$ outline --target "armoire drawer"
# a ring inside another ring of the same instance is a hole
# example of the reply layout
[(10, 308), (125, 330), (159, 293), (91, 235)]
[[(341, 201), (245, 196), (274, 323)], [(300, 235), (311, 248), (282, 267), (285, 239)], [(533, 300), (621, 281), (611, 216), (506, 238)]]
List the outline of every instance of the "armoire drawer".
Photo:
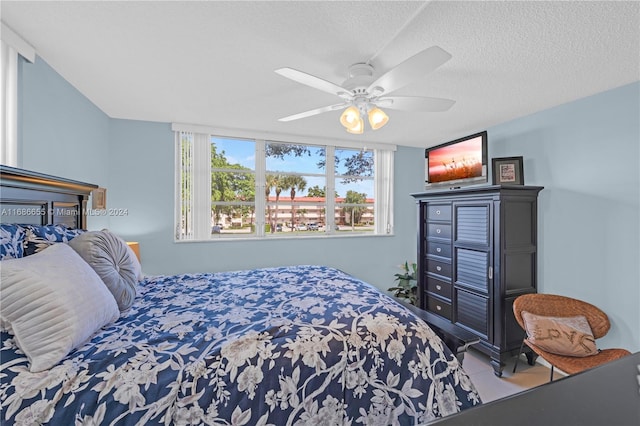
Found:
[(451, 221), (452, 215), (452, 209), (450, 204), (429, 204), (427, 207), (427, 219), (430, 220)]
[(426, 277), (427, 287), (427, 291), (448, 300), (451, 300), (452, 294), (452, 283), (448, 282), (431, 277)]
[(433, 259), (427, 259), (427, 272), (433, 273), (447, 278), (451, 278), (451, 274), (452, 270), (451, 264), (441, 261)]
[(440, 300), (434, 297), (429, 297), (427, 301), (427, 306), (428, 310), (450, 320), (451, 320), (451, 304)]
[(450, 259), (452, 254), (451, 244), (447, 243), (439, 242), (440, 241), (427, 240), (426, 247), (427, 245), (427, 254), (430, 255), (438, 256)]
[(427, 223), (427, 237), (431, 237), (447, 239), (451, 238), (451, 224), (433, 223)]

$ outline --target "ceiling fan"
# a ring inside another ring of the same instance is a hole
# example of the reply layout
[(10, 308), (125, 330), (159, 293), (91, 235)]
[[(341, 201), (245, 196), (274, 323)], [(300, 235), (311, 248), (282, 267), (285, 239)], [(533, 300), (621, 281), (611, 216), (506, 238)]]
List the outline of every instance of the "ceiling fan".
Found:
[(307, 73), (287, 67), (274, 70), (278, 74), (297, 82), (328, 93), (334, 94), (341, 98), (342, 102), (280, 118), (279, 121), (287, 122), (327, 112), (345, 109), (339, 120), (349, 133), (363, 134), (364, 126), (363, 117), (367, 116), (372, 129), (376, 130), (388, 123), (388, 117), (380, 107), (398, 110), (432, 112), (446, 111), (454, 105), (454, 100), (430, 97), (388, 96), (393, 92), (411, 83), (421, 77), (433, 71), (451, 58), (450, 54), (438, 46), (432, 46), (409, 58), (374, 80), (374, 67), (367, 63), (357, 63), (349, 67), (349, 77), (341, 86)]

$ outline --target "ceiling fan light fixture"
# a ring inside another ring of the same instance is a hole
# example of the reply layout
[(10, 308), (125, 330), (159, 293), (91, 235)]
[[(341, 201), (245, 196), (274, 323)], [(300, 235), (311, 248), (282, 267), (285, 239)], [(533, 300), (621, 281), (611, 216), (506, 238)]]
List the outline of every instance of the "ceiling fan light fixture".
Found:
[(346, 131), (353, 134), (363, 134), (364, 130), (364, 120), (360, 117), (358, 117), (358, 118), (353, 125), (349, 126), (345, 126)]
[(345, 109), (340, 118), (340, 122), (344, 127), (349, 128), (356, 126), (357, 122), (360, 118), (360, 112), (358, 108), (353, 105)]
[(331, 111), (344, 110), (340, 117), (340, 123), (351, 133), (362, 134), (364, 129), (362, 123), (366, 116), (373, 130), (381, 129), (389, 122), (389, 116), (379, 108), (388, 108), (400, 110), (416, 110), (426, 112), (439, 112), (449, 110), (455, 101), (447, 99), (413, 96), (394, 96), (394, 92), (408, 85), (413, 81), (433, 71), (451, 59), (451, 55), (438, 46), (432, 46), (417, 53), (374, 79), (374, 67), (369, 63), (356, 63), (349, 67), (349, 78), (339, 85), (307, 73), (291, 68), (280, 68), (275, 72), (291, 80), (321, 91), (338, 96), (343, 102), (280, 118), (279, 121), (291, 121)]
[(368, 115), (369, 122), (372, 129), (375, 130), (379, 129), (385, 125), (386, 125), (389, 120), (388, 116), (382, 109), (375, 107), (373, 109), (369, 110)]

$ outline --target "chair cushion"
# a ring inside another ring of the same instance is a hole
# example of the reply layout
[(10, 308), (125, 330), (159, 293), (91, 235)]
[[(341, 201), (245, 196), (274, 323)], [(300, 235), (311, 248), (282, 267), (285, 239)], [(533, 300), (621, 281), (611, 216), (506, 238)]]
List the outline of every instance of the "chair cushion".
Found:
[(540, 316), (524, 311), (521, 314), (524, 321), (528, 341), (548, 352), (566, 356), (583, 357), (594, 355), (598, 352), (593, 334), (586, 318), (582, 315), (570, 317), (558, 317)]

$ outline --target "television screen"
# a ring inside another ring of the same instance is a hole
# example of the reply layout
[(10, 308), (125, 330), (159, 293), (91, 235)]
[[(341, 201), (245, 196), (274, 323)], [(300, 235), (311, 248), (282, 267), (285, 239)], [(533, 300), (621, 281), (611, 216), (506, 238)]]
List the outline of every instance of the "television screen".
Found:
[(427, 168), (426, 179), (430, 185), (437, 184), (463, 185), (483, 182), (487, 182), (487, 131), (459, 139), (425, 150)]

